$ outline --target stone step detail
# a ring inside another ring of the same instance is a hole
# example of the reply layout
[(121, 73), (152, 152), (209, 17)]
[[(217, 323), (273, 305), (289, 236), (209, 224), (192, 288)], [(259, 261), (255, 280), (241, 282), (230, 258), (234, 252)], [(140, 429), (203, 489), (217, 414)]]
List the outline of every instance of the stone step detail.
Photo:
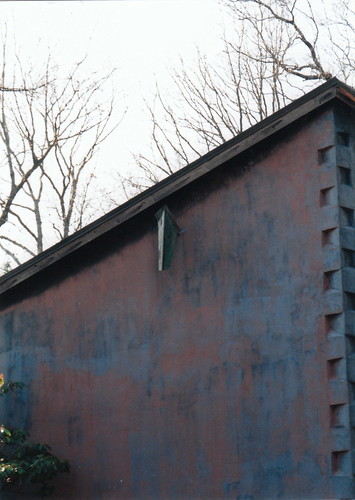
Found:
[(348, 382), (349, 400), (349, 420), (351, 455), (351, 474), (355, 475), (355, 355), (355, 192), (354, 188), (355, 184), (355, 176), (351, 136), (349, 132), (345, 130), (339, 130), (336, 135), (336, 159), (338, 182), (339, 212), (340, 228), (340, 240), (344, 305), (344, 326), (346, 338), (346, 373)]
[(323, 254), (323, 310), (325, 326), (326, 357), (328, 384), (330, 454), (330, 473), (334, 478), (335, 489), (344, 488), (348, 491), (353, 490), (355, 426), (355, 341), (349, 340), (349, 336), (355, 335), (355, 192), (352, 185), (355, 180), (349, 149), (349, 136), (345, 131), (337, 132), (335, 144), (322, 147), (318, 152), (318, 160), (320, 172), (320, 192), (319, 197), (321, 238)]

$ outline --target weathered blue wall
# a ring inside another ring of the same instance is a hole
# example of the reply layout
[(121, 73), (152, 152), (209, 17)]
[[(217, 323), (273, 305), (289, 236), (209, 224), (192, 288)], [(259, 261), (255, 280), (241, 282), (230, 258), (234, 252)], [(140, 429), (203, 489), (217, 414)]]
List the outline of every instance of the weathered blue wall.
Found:
[(34, 438), (50, 443), (55, 453), (71, 460), (72, 472), (58, 488), (59, 498), (222, 499), (333, 498), (329, 427), (329, 414), (323, 309), (324, 303), (320, 199), (319, 149), (334, 143), (333, 114), (329, 110), (285, 131), (282, 136), (198, 181), (167, 202), (183, 232), (179, 237), (170, 271), (157, 272), (157, 235), (152, 211), (128, 226), (125, 233), (114, 233), (78, 255), (77, 261), (69, 260), (31, 281), (1, 310), (1, 364), (8, 379), (29, 381), (28, 400), (22, 414)]

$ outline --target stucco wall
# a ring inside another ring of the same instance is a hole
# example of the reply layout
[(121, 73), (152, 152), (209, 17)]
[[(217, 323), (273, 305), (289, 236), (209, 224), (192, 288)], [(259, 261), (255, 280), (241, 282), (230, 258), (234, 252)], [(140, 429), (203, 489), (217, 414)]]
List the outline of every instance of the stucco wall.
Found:
[(127, 235), (115, 234), (94, 244), (85, 258), (85, 249), (76, 258), (77, 265), (69, 259), (33, 282), (26, 290), (19, 289), (17, 302), (7, 304), (1, 311), (1, 365), (8, 379), (28, 381), (29, 388), (17, 405), (34, 438), (50, 443), (55, 453), (70, 460), (73, 472), (57, 487), (58, 497), (97, 499), (210, 499), (225, 498), (250, 499), (332, 498), (329, 432), (329, 416), (326, 362), (324, 353), (323, 282), (320, 207), (319, 149), (333, 143), (333, 119), (330, 111), (307, 120), (245, 157), (210, 175), (168, 200), (168, 205), (183, 232), (179, 237), (170, 271), (157, 271), (157, 237), (153, 212), (127, 227)]

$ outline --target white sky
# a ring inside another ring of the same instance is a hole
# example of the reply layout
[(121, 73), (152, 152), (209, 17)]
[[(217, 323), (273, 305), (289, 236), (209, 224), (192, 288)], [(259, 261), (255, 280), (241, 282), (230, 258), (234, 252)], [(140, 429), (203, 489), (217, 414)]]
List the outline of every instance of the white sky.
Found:
[[(0, 42), (6, 41), (7, 52), (6, 59), (7, 68), (11, 68), (13, 54), (18, 54), (21, 66), (33, 68), (34, 81), (39, 78), (44, 70), (49, 51), (52, 59), (67, 74), (71, 67), (86, 55), (85, 66), (88, 76), (97, 71), (101, 74), (107, 74), (117, 67), (109, 89), (109, 95), (114, 90), (116, 109), (114, 120), (118, 121), (126, 109), (125, 116), (118, 128), (102, 145), (93, 162), (96, 177), (102, 185), (115, 190), (113, 184), (119, 182), (117, 173), (131, 172), (135, 165), (132, 153), (143, 153), (149, 144), (151, 126), (144, 108), (144, 98), (151, 102), (153, 98), (156, 79), (162, 88), (167, 86), (169, 70), (176, 67), (181, 56), (188, 66), (196, 56), (196, 46), (211, 57), (218, 54), (222, 46), (220, 35), (224, 17), (218, 0), (176, 0), (48, 1), (0, 1)], [(46, 244), (54, 244), (53, 236), (48, 236)], [(0, 266), (6, 257), (0, 251)], [(118, 203), (124, 201), (124, 197), (117, 199)]]
[(167, 80), (168, 69), (176, 65), (180, 56), (188, 63), (194, 60), (197, 45), (213, 57), (221, 48), (220, 29), (223, 23), (223, 15), (218, 0), (114, 0), (110, 1), (35, 1), (0, 2), (0, 14), (2, 23), (7, 23), (7, 41), (15, 40), (17, 51), (23, 57), (30, 58), (40, 67), (40, 60), (45, 58), (49, 47), (54, 60), (60, 65), (66, 66), (79, 60), (86, 54), (88, 72), (98, 70), (105, 72), (117, 67), (114, 82), (118, 113), (127, 106), (127, 113), (124, 120), (107, 144), (102, 145), (102, 154), (97, 159), (105, 164), (106, 171), (117, 168), (118, 161), (121, 168), (133, 161), (130, 152), (141, 152), (143, 143), (148, 142), (149, 124), (145, 118), (142, 97), (150, 98), (154, 90), (155, 78), (163, 85)]
[[(113, 68), (117, 68), (112, 84), (115, 96), (117, 109), (116, 121), (122, 116), (123, 109), (128, 110), (121, 124), (103, 145), (94, 162), (96, 166), (96, 176), (103, 180), (104, 185), (112, 184), (112, 178), (117, 182), (118, 177), (111, 174), (133, 170), (134, 162), (131, 153), (143, 153), (149, 142), (151, 125), (144, 109), (143, 98), (152, 103), (156, 79), (163, 90), (169, 88), (169, 71), (178, 65), (180, 56), (190, 68), (196, 56), (196, 46), (211, 60), (217, 59), (223, 47), (221, 36), (224, 27), (229, 28), (227, 11), (221, 5), (220, 0), (162, 0), (26, 1), (0, 1), (0, 43), (4, 38), (4, 26), (7, 31), (7, 47), (15, 44), (21, 63), (34, 65), (35, 80), (44, 68), (49, 50), (53, 59), (65, 72), (87, 54), (86, 69), (89, 76), (94, 72), (109, 73)], [(334, 0), (312, 0), (312, 8), (326, 13)], [(7, 65), (11, 67), (11, 59), (6, 57)]]
[[(179, 56), (183, 58), (187, 66), (193, 64), (197, 46), (212, 59), (219, 54), (222, 48), (221, 36), (223, 27), (228, 26), (228, 17), (219, 0), (156, 0), (58, 1), (0, 1), (0, 31), (6, 23), (8, 43), (15, 41), (18, 54), (27, 59), (32, 59), (34, 65), (41, 69), (48, 53), (49, 46), (53, 59), (62, 67), (69, 66), (87, 54), (87, 73), (98, 70), (105, 73), (117, 67), (113, 82), (117, 108), (117, 121), (126, 107), (127, 112), (123, 122), (107, 142), (102, 145), (102, 153), (96, 157), (102, 173), (124, 168), (134, 165), (131, 153), (141, 153), (149, 140), (149, 122), (144, 109), (143, 96), (151, 103), (156, 79), (163, 88), (168, 82), (168, 70), (178, 65)], [(312, 7), (323, 10), (323, 0), (312, 0)], [(324, 0), (328, 6), (333, 0)]]

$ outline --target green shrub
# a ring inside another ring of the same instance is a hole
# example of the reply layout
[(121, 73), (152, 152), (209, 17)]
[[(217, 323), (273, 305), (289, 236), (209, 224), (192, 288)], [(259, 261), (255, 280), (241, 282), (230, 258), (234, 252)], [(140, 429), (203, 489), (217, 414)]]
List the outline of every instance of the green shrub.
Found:
[[(26, 485), (32, 484), (36, 484), (40, 485), (39, 493), (43, 495), (49, 495), (53, 490), (50, 481), (56, 476), (58, 472), (69, 472), (69, 466), (68, 461), (60, 459), (53, 455), (49, 446), (45, 444), (39, 444), (28, 442), (27, 440), (29, 436), (27, 432), (14, 428), (0, 425), (0, 490), (18, 486), (23, 493)], [(12, 391), (24, 389), (24, 384), (19, 382), (4, 383), (4, 377), (0, 374), (0, 397)]]

